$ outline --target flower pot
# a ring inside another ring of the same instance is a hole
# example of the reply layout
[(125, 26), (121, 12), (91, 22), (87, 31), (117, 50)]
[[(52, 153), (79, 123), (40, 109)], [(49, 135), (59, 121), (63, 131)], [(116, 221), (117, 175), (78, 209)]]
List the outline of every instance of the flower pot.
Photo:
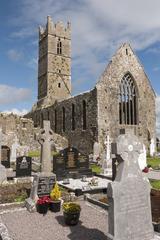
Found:
[(49, 205), (49, 207), (50, 211), (55, 212), (59, 212), (61, 207), (61, 201), (59, 200), (55, 201), (51, 201)]
[(78, 223), (80, 215), (80, 211), (71, 213), (64, 212), (63, 211), (65, 223), (68, 225), (76, 225)]
[(48, 203), (43, 203), (45, 204), (37, 204), (36, 208), (37, 206), (37, 212), (41, 214), (46, 214), (48, 210)]

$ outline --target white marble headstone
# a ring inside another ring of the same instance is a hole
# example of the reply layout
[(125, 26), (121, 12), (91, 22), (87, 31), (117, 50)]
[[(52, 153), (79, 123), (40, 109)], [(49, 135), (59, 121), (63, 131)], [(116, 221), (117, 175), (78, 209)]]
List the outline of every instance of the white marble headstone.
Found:
[(96, 162), (97, 162), (97, 160), (100, 156), (100, 146), (98, 142), (95, 142), (93, 148), (93, 161)]
[(139, 156), (138, 161), (140, 169), (142, 170), (147, 166), (147, 162), (146, 149), (144, 143), (143, 145), (143, 149)]
[(154, 156), (155, 150), (155, 145), (153, 137), (151, 140), (150, 147), (150, 156)]
[(11, 151), (11, 155), (10, 160), (11, 162), (15, 162), (17, 157), (17, 150), (20, 145), (19, 145), (17, 136), (15, 136), (14, 143), (12, 144)]

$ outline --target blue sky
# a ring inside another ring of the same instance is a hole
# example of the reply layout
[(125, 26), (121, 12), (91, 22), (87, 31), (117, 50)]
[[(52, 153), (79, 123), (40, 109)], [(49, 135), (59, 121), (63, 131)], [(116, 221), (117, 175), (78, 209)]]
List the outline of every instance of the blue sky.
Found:
[(129, 42), (141, 61), (155, 91), (157, 95), (157, 128), (160, 133), (160, 110), (158, 107), (160, 104), (160, 25), (160, 13), (159, 15), (160, 4), (160, 0), (118, 0), (44, 0), (7, 0), (0, 2), (0, 27), (1, 31), (0, 52), (0, 68), (1, 72), (0, 79), (0, 111), (6, 111), (23, 112), (30, 110), (37, 97), (37, 80), (38, 26), (46, 24), (46, 19), (47, 15), (51, 15), (54, 22), (62, 19), (65, 23), (69, 20), (72, 25), (72, 86), (74, 95), (87, 90), (93, 87), (113, 54), (122, 43)]

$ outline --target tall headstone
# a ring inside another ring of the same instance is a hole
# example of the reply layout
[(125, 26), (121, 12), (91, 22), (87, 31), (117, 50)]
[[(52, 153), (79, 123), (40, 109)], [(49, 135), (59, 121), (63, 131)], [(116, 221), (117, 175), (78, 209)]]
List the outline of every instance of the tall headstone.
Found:
[(109, 231), (107, 235), (107, 240), (125, 240), (129, 239), (136, 240), (150, 240), (154, 239), (154, 234), (153, 230), (151, 213), (150, 194), (150, 185), (148, 179), (144, 178), (138, 164), (138, 158), (143, 146), (135, 135), (128, 134), (124, 135), (120, 135), (117, 140), (117, 154), (122, 160), (118, 167), (116, 178), (114, 182), (108, 184), (107, 195), (108, 193), (109, 207), (109, 212), (108, 216), (109, 226)]
[(40, 143), (41, 147), (41, 172), (45, 172), (49, 173), (52, 172), (51, 157), (51, 145), (53, 141), (53, 132), (50, 128), (50, 121), (48, 121), (44, 120), (43, 123), (44, 129), (41, 129), (40, 133), (38, 137), (38, 142)]
[(20, 145), (19, 146), (17, 135), (16, 135), (13, 143), (11, 147), (11, 154), (10, 161), (12, 162), (16, 162), (17, 154), (17, 150)]
[(2, 145), (1, 148), (1, 161), (2, 165), (6, 166), (4, 167), (6, 168), (10, 168), (10, 148), (8, 146), (4, 145)]
[(112, 176), (112, 164), (111, 153), (111, 149), (110, 138), (108, 134), (106, 138), (104, 145), (105, 143), (105, 152), (102, 165), (102, 170), (104, 175), (107, 175)]
[(100, 146), (98, 142), (95, 142), (93, 146), (93, 161), (96, 162), (99, 160), (100, 156)]
[(138, 161), (140, 169), (143, 170), (147, 165), (147, 155), (145, 146), (143, 143), (143, 147), (142, 151), (139, 156)]
[(1, 164), (1, 152), (2, 138), (2, 128), (0, 128), (0, 184), (1, 184), (7, 180), (7, 176), (5, 167)]
[(41, 145), (41, 172), (34, 176), (34, 178), (31, 190), (30, 196), (26, 201), (26, 206), (28, 210), (28, 211), (33, 212), (36, 210), (36, 202), (38, 198), (44, 195), (49, 195), (51, 190), (53, 186), (56, 181), (56, 176), (53, 172), (52, 174), (51, 157), (51, 144), (53, 140), (53, 133), (51, 129), (50, 128), (50, 122), (48, 121), (44, 121), (43, 123), (44, 129), (41, 129), (40, 133), (38, 137), (38, 141)]
[(150, 147), (150, 156), (153, 157), (155, 152), (155, 145), (153, 137), (151, 140)]

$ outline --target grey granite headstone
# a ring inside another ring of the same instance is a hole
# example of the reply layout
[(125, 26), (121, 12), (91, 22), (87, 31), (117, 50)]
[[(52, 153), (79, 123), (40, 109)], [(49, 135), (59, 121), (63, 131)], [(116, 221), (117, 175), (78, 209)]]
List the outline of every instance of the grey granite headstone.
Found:
[(52, 173), (40, 173), (36, 175), (35, 174), (33, 181), (31, 189), (30, 196), (27, 200), (26, 198), (25, 205), (26, 207), (29, 212), (35, 212), (36, 210), (36, 203), (39, 197), (46, 195), (46, 196), (51, 194), (50, 193), (56, 181), (56, 175)]
[(0, 184), (4, 183), (7, 179), (7, 176), (6, 169), (0, 162)]
[(41, 172), (45, 172), (47, 173), (52, 172), (51, 157), (51, 146), (53, 139), (53, 132), (50, 128), (50, 121), (46, 121), (46, 119), (43, 123), (44, 129), (41, 129), (40, 133), (38, 137), (38, 140), (41, 145)]
[(109, 231), (107, 235), (107, 240), (149, 240), (154, 239), (154, 234), (153, 230), (151, 213), (150, 196), (150, 185), (148, 180), (144, 178), (138, 164), (138, 158), (140, 153), (143, 148), (137, 137), (133, 135), (129, 134), (120, 135), (117, 140), (117, 154), (122, 160), (118, 167), (116, 178), (114, 182), (108, 184), (108, 189), (107, 191), (109, 203), (109, 213), (108, 217), (109, 223)]
[(0, 128), (0, 184), (1, 184), (7, 180), (6, 168), (1, 164), (1, 152), (2, 138), (2, 128)]

